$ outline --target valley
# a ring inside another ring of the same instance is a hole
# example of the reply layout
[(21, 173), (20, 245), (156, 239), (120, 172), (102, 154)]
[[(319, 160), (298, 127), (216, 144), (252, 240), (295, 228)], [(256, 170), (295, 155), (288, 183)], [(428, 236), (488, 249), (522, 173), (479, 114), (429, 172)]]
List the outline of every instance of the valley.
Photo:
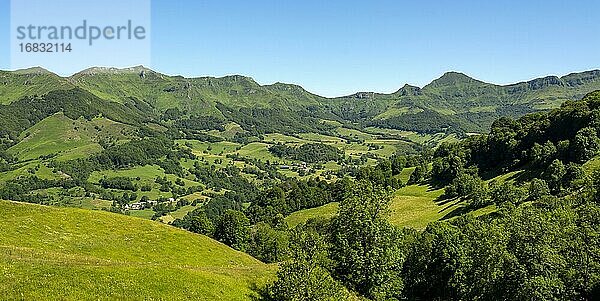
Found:
[[(557, 290), (577, 299), (596, 295), (599, 261), (591, 255), (598, 250), (598, 172), (600, 153), (600, 74), (597, 70), (503, 86), (481, 82), (458, 72), (449, 72), (422, 88), (406, 85), (392, 95), (368, 92), (327, 99), (290, 84), (261, 85), (245, 76), (189, 78), (170, 76), (139, 66), (125, 69), (92, 68), (64, 78), (40, 68), (0, 72), (0, 200), (1, 214), (0, 261), (5, 268), (0, 273), (0, 294), (13, 298), (89, 299), (99, 295), (112, 299), (306, 300), (297, 296), (306, 292), (319, 296), (310, 300), (491, 299), (508, 286), (513, 299), (552, 299)], [(589, 265), (589, 270), (566, 269), (578, 265)]]

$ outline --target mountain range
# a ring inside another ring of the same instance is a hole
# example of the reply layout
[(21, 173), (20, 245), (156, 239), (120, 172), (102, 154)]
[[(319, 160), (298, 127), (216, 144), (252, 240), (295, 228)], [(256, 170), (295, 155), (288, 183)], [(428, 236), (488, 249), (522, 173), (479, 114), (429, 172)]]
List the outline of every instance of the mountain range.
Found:
[[(550, 76), (510, 85), (497, 85), (480, 81), (458, 72), (449, 72), (423, 87), (406, 85), (393, 93), (360, 92), (345, 97), (327, 98), (309, 92), (297, 85), (280, 83), (261, 85), (249, 77), (235, 75), (218, 78), (212, 77), (187, 78), (180, 76), (170, 76), (139, 66), (125, 69), (109, 68), (90, 68), (68, 77), (62, 77), (39, 67), (15, 71), (0, 71), (0, 103), (5, 107), (27, 98), (43, 96), (54, 91), (77, 91), (77, 95), (113, 106), (123, 105), (145, 113), (144, 119), (169, 112), (179, 118), (210, 117), (221, 123), (234, 122), (239, 124), (246, 130), (255, 127), (258, 134), (269, 131), (268, 126), (256, 126), (261, 117), (276, 118), (287, 120), (286, 132), (324, 131), (314, 124), (327, 120), (339, 122), (349, 127), (367, 127), (371, 126), (424, 133), (450, 132), (454, 133), (485, 132), (494, 120), (502, 116), (516, 117), (532, 112), (550, 109), (558, 106), (565, 101), (578, 99), (587, 93), (600, 89), (600, 70), (573, 73), (562, 77)], [(59, 101), (65, 97), (57, 97)]]

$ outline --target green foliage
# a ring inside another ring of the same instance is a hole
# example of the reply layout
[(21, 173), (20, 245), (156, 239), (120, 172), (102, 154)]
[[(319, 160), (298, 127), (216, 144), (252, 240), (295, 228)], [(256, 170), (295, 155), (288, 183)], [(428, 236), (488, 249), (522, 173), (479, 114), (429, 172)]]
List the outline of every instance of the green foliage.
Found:
[(270, 225), (263, 223), (259, 223), (254, 226), (247, 252), (256, 258), (266, 263), (271, 263), (284, 261), (288, 256), (288, 247), (289, 243), (288, 234), (284, 231), (273, 229)]
[(422, 183), (425, 179), (429, 173), (429, 169), (428, 165), (424, 160), (423, 162), (422, 160), (417, 163), (416, 167), (412, 173), (411, 174), (409, 179), (408, 184), (413, 184)]
[(131, 179), (126, 177), (116, 177), (112, 178), (104, 178), (100, 180), (100, 184), (103, 188), (108, 189), (106, 188), (124, 190), (137, 191), (137, 186), (133, 183)]
[(283, 222), (283, 217), (300, 210), (318, 207), (331, 202), (339, 201), (350, 184), (347, 179), (329, 183), (323, 180), (312, 179), (304, 180), (289, 179), (262, 192), (252, 203), (246, 212), (250, 218), (255, 223), (260, 222), (264, 222), (276, 227)]
[(465, 156), (466, 158), (465, 150), (460, 147), (457, 143), (450, 144), (446, 143), (442, 143), (436, 150), (434, 155), (435, 159), (433, 161), (431, 175), (432, 180), (443, 185), (447, 184), (459, 175), (464, 168), (466, 163)]
[(585, 162), (597, 155), (600, 148), (600, 138), (598, 138), (597, 130), (590, 127), (586, 127), (578, 131), (573, 140), (572, 145), (572, 149), (575, 157), (575, 161), (581, 163)]
[(391, 201), (388, 191), (375, 187), (370, 183), (363, 181), (358, 181), (340, 204), (338, 216), (332, 221), (331, 246), (331, 258), (334, 263), (334, 276), (339, 279), (350, 288), (367, 297), (379, 300), (387, 300), (401, 297), (403, 284), (400, 274), (404, 256), (402, 249), (400, 232), (392, 227), (387, 220), (388, 208)]
[(227, 210), (219, 217), (215, 229), (215, 238), (237, 250), (245, 250), (250, 238), (250, 229), (249, 231), (250, 222), (243, 212), (232, 210)]
[(213, 223), (202, 210), (198, 210), (191, 214), (185, 214), (184, 218), (175, 220), (172, 224), (173, 226), (182, 228), (195, 233), (201, 234), (212, 237), (215, 231), (215, 227)]
[(574, 191), (579, 188), (583, 187), (586, 183), (586, 174), (581, 165), (573, 163), (568, 163), (565, 169), (565, 172), (562, 178), (562, 186), (566, 188), (571, 191)]
[[(568, 101), (559, 108), (546, 113), (538, 113), (527, 115), (516, 120), (508, 118), (501, 118), (494, 122), (489, 134), (471, 137), (460, 144), (462, 156), (466, 161), (465, 166), (476, 165), (483, 171), (522, 167), (530, 163), (539, 168), (544, 168), (555, 159), (560, 159), (565, 163), (573, 162), (582, 163), (593, 157), (598, 151), (600, 145), (597, 130), (588, 126), (598, 114), (599, 108), (594, 93), (579, 101)], [(455, 168), (447, 171), (442, 167), (451, 165), (438, 163), (440, 167), (436, 168), (436, 177), (451, 178)], [(441, 162), (452, 160), (452, 155), (447, 153), (437, 154), (436, 160)]]
[(52, 91), (45, 95), (40, 97), (27, 97), (11, 103), (7, 105), (0, 105), (0, 136), (7, 135), (15, 140), (21, 132), (37, 123), (47, 117), (59, 112), (63, 112), (69, 118), (75, 120), (82, 117), (88, 120), (101, 115), (106, 118), (126, 124), (140, 125), (142, 121), (150, 118), (150, 108), (142, 104), (136, 100), (129, 100), (129, 105), (122, 104), (104, 101), (84, 90), (76, 88), (69, 90), (60, 90)]
[(242, 195), (247, 200), (252, 199), (258, 192), (257, 187), (251, 183), (246, 178), (241, 175), (240, 169), (234, 166), (227, 166), (226, 168), (218, 169), (215, 165), (205, 166), (201, 165), (196, 161), (192, 169), (188, 170), (196, 177), (197, 181), (204, 184), (208, 187), (218, 191), (225, 189), (238, 192), (238, 195)]
[(278, 278), (275, 282), (268, 285), (262, 293), (263, 300), (274, 301), (314, 301), (327, 300), (329, 301), (348, 300), (349, 296), (344, 287), (335, 280), (331, 276), (326, 268), (328, 264), (327, 251), (327, 245), (323, 238), (313, 230), (307, 229), (305, 231), (298, 229), (292, 232), (290, 251), (292, 259), (283, 263), (277, 273)]
[(243, 139), (244, 137), (255, 136), (271, 133), (277, 133), (288, 134), (308, 132), (326, 133), (332, 129), (330, 126), (320, 123), (311, 111), (292, 111), (280, 108), (259, 108), (255, 107), (239, 108), (234, 108), (218, 103), (216, 106), (226, 119), (238, 123), (247, 133), (238, 135), (238, 138)]
[(547, 183), (550, 190), (556, 193), (560, 192), (563, 188), (563, 179), (566, 174), (566, 169), (564, 164), (559, 159), (555, 159), (547, 168), (543, 174), (544, 179)]
[(547, 182), (541, 179), (534, 178), (530, 183), (529, 188), (529, 198), (532, 200), (539, 200), (546, 196), (550, 196), (550, 189), (548, 186)]
[(474, 208), (481, 208), (488, 205), (488, 197), (489, 191), (486, 183), (478, 176), (476, 171), (474, 172), (460, 172), (452, 181), (446, 189), (445, 194), (449, 197), (461, 197), (466, 200), (470, 201), (470, 205)]
[(498, 207), (505, 204), (519, 204), (523, 201), (528, 197), (528, 191), (521, 187), (517, 187), (513, 184), (509, 182), (500, 183), (495, 182), (490, 185), (490, 194), (491, 198)]
[(590, 231), (597, 231), (600, 224), (597, 218), (598, 207), (587, 205), (581, 207), (559, 206), (552, 209), (539, 208), (529, 203), (516, 208), (506, 207), (499, 218), (479, 220), (471, 218), (463, 218), (452, 224), (442, 222), (430, 225), (427, 230), (416, 238), (404, 266), (404, 277), (406, 284), (406, 296), (410, 299), (432, 299), (493, 300), (505, 298), (513, 300), (569, 300), (590, 298), (599, 281), (600, 263), (597, 257), (588, 257), (600, 248), (598, 239), (589, 239)]

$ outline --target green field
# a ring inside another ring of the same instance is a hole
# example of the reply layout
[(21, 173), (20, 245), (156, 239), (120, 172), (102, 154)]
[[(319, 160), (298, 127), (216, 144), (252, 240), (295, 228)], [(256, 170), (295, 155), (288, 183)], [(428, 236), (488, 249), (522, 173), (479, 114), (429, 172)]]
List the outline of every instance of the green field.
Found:
[[(439, 198), (443, 193), (443, 189), (435, 189), (425, 185), (411, 185), (398, 190), (393, 194), (389, 219), (392, 224), (402, 227), (408, 227), (422, 230), (431, 222), (442, 219), (449, 219), (462, 212), (464, 204), (459, 200), (443, 200)], [(339, 203), (331, 203), (318, 207), (294, 212), (285, 219), (290, 227), (294, 227), (299, 224), (303, 223), (312, 218), (332, 218), (337, 212)], [(471, 212), (477, 216), (482, 215), (496, 210), (491, 206)]]
[(392, 202), (390, 208), (390, 220), (392, 224), (420, 229), (423, 229), (429, 223), (444, 217), (444, 215), (455, 209), (456, 203), (452, 202), (448, 204), (441, 204), (435, 200), (443, 194), (443, 189), (434, 189), (428, 186), (420, 185), (412, 185), (403, 188), (394, 193)]
[(262, 263), (243, 253), (234, 250), (205, 236), (198, 235), (158, 223), (121, 215), (98, 211), (67, 208), (57, 208), (35, 205), (0, 201), (0, 213), (4, 217), (0, 221), (0, 294), (2, 299), (36, 300), (43, 299), (94, 300), (114, 299), (157, 300), (250, 300), (252, 286), (264, 283), (274, 272), (274, 267)]
[(305, 222), (311, 218), (319, 217), (320, 218), (331, 218), (335, 216), (339, 207), (339, 203), (330, 203), (319, 207), (308, 209), (303, 210), (295, 212), (286, 217), (285, 220), (290, 227), (294, 227), (300, 224)]

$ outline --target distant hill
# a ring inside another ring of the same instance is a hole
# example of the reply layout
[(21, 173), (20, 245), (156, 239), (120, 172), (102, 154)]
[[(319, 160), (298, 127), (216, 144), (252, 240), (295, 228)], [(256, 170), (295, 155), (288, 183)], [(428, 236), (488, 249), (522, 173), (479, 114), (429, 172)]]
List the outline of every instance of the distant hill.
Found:
[[(457, 72), (449, 72), (422, 88), (406, 85), (394, 93), (386, 94), (370, 92), (360, 92), (345, 97), (327, 98), (313, 94), (296, 85), (280, 83), (269, 85), (260, 85), (251, 78), (238, 75), (219, 78), (209, 77), (187, 78), (162, 74), (144, 67), (140, 66), (125, 69), (107, 68), (90, 68), (67, 78), (60, 77), (40, 68), (36, 68), (10, 72), (0, 71), (0, 104), (9, 104), (25, 97), (45, 94), (54, 90), (82, 89), (106, 101), (124, 104), (135, 100), (152, 108), (155, 117), (169, 110), (177, 110), (177, 116), (212, 116), (224, 122), (236, 122), (246, 130), (253, 130), (258, 133), (269, 131), (269, 125), (263, 124), (254, 129), (254, 124), (276, 119), (289, 120), (288, 132), (321, 131), (314, 126), (322, 120), (333, 120), (354, 127), (366, 127), (371, 126), (424, 133), (449, 132), (453, 133), (486, 132), (494, 119), (504, 116), (518, 117), (531, 112), (558, 107), (563, 101), (579, 99), (587, 93), (600, 89), (600, 70), (571, 74), (561, 77), (551, 76), (505, 86), (486, 83)], [(269, 132), (282, 131), (280, 126)]]
[(332, 109), (335, 113), (345, 119), (384, 127), (405, 130), (413, 130), (418, 132), (439, 131), (445, 128), (477, 132), (486, 132), (495, 118), (504, 116), (517, 117), (527, 113), (555, 108), (565, 101), (579, 99), (588, 93), (600, 89), (600, 69), (581, 73), (575, 73), (561, 77), (547, 77), (510, 85), (503, 86), (486, 83), (456, 72), (449, 72), (422, 88), (407, 85), (393, 94), (359, 93), (345, 97), (333, 99), (335, 105)]
[(0, 201), (0, 212), (2, 212), (0, 240), (0, 264), (3, 268), (0, 278), (0, 293), (3, 299), (15, 299), (36, 300), (44, 299), (85, 300), (109, 299), (200, 300), (251, 300), (252, 285), (261, 285), (274, 273), (273, 268), (241, 252), (236, 251), (209, 238), (155, 222), (106, 212), (44, 206)]

